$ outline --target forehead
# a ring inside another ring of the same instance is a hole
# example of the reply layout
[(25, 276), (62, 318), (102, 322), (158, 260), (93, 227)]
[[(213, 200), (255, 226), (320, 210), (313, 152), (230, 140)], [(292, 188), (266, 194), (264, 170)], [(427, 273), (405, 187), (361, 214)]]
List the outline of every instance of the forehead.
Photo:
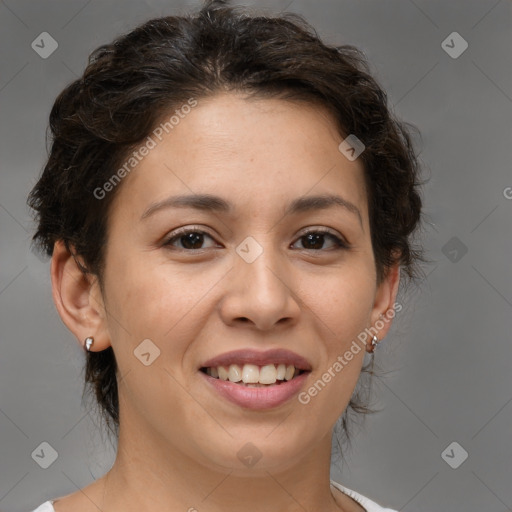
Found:
[(249, 205), (253, 213), (261, 207), (276, 203), (282, 205), (299, 196), (338, 192), (360, 208), (362, 215), (366, 215), (366, 195), (364, 183), (363, 166), (360, 160), (350, 161), (337, 149), (343, 137), (338, 131), (334, 120), (326, 109), (313, 104), (272, 99), (248, 99), (236, 94), (223, 94), (196, 101), (197, 105), (169, 121), (176, 110), (163, 117), (161, 122), (143, 143), (152, 147), (124, 180), (116, 201), (122, 209), (128, 197), (131, 208), (141, 215), (149, 204), (175, 194), (210, 193), (229, 198), (233, 204), (235, 213)]

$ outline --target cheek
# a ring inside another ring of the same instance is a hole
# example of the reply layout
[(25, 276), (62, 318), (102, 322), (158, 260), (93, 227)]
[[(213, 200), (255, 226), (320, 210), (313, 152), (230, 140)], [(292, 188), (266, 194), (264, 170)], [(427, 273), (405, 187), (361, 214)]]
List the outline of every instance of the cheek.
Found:
[(368, 275), (368, 269), (347, 268), (341, 269), (339, 273), (326, 280), (322, 288), (317, 288), (316, 295), (317, 301), (316, 312), (330, 330), (329, 345), (342, 351), (344, 346), (349, 343), (362, 331), (368, 326), (375, 296), (375, 282)]
[[(109, 325), (114, 350), (120, 374), (124, 381), (120, 391), (131, 406), (135, 404), (140, 414), (149, 417), (158, 410), (163, 419), (170, 422), (172, 418), (164, 418), (167, 412), (163, 410), (164, 405), (170, 410), (182, 408), (184, 399), (182, 387), (178, 383), (181, 379), (181, 363), (192, 333), (187, 333), (187, 327), (195, 306), (199, 301), (199, 286), (197, 291), (186, 286), (179, 274), (173, 273), (170, 267), (166, 270), (157, 264), (149, 264), (151, 259), (147, 256), (120, 259), (117, 266), (111, 264), (110, 269), (115, 268), (115, 272), (111, 272), (107, 284), (109, 292), (108, 296), (111, 307)], [(145, 360), (143, 354), (150, 354)]]
[(347, 406), (359, 379), (365, 353), (365, 341), (358, 337), (368, 325), (373, 298), (369, 287), (362, 287), (346, 282), (330, 289), (330, 294), (322, 295), (322, 304), (318, 304), (317, 313), (321, 320), (319, 324), (322, 332), (323, 355), (315, 376), (299, 398), (300, 403), (311, 411), (307, 416), (314, 427), (318, 429), (334, 424)]
[(157, 262), (147, 254), (119, 259), (118, 266), (110, 265), (116, 271), (111, 273), (108, 286), (112, 317), (109, 321), (116, 357), (124, 359), (124, 364), (130, 366), (137, 362), (133, 357), (134, 350), (146, 339), (151, 340), (160, 351), (160, 356), (155, 362), (166, 366), (170, 364), (177, 368), (190, 343), (195, 336), (207, 314), (205, 307), (208, 302), (204, 300), (205, 290), (211, 289), (218, 281), (218, 276), (210, 276), (200, 271), (193, 274), (181, 272), (167, 262)]
[(164, 323), (169, 330), (172, 326), (174, 318), (184, 312), (186, 305), (182, 299), (188, 295), (188, 290), (184, 289), (180, 281), (179, 274), (173, 273), (169, 266), (167, 272), (162, 264), (153, 264), (150, 254), (135, 255), (129, 256), (127, 251), (122, 258), (113, 254), (110, 263), (111, 270), (110, 275), (110, 289), (111, 305), (116, 308), (119, 320), (123, 319), (130, 327), (129, 331), (139, 335), (159, 334)]

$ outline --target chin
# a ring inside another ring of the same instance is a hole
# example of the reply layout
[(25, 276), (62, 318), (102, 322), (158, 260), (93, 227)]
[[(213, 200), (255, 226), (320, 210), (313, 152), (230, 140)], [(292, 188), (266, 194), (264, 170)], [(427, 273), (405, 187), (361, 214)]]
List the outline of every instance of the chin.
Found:
[[(285, 431), (268, 435), (271, 430), (259, 428), (255, 430), (253, 426), (244, 433), (235, 434), (231, 438), (228, 433), (223, 437), (224, 442), (220, 444), (218, 439), (214, 440), (206, 446), (200, 447), (201, 457), (212, 470), (230, 472), (233, 476), (246, 477), (253, 477), (257, 476), (268, 477), (268, 473), (278, 473), (284, 471), (298, 464), (313, 447), (305, 444), (305, 436), (298, 432), (294, 435)], [(309, 438), (312, 432), (307, 432)]]

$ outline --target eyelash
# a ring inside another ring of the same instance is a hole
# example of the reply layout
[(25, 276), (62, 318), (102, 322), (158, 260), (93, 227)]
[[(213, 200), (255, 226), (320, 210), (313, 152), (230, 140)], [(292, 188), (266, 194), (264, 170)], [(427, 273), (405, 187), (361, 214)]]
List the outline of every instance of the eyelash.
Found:
[[(310, 234), (315, 234), (326, 235), (332, 239), (336, 247), (332, 249), (301, 249), (304, 251), (313, 251), (317, 252), (320, 251), (345, 250), (350, 248), (350, 244), (340, 238), (326, 228), (316, 228), (305, 232), (296, 240), (298, 241)], [(213, 239), (215, 238), (206, 231), (192, 228), (184, 228), (173, 233), (174, 234), (161, 244), (165, 247), (170, 247), (174, 241), (178, 240), (182, 237), (192, 233), (207, 235), (207, 236)], [(207, 249), (186, 249), (178, 248), (178, 250), (189, 252), (200, 252)]]

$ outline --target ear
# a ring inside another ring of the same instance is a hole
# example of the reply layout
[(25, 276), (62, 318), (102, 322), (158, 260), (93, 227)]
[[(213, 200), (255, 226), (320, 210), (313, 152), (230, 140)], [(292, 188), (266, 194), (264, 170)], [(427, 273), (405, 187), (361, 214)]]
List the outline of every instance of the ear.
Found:
[(381, 340), (386, 336), (391, 326), (394, 315), (390, 315), (389, 311), (395, 311), (395, 302), (398, 291), (400, 276), (400, 265), (399, 262), (388, 268), (386, 274), (382, 281), (377, 287), (375, 300), (371, 315), (371, 324), (378, 332), (377, 337)]
[[(77, 338), (81, 346), (85, 348), (84, 339), (90, 336), (95, 339), (90, 351), (101, 351), (110, 346), (110, 337), (107, 329), (104, 303), (97, 277), (92, 274), (85, 275), (62, 240), (57, 240), (54, 245), (51, 266), (52, 296), (59, 314), (63, 322)], [(79, 260), (83, 267), (83, 262)]]

